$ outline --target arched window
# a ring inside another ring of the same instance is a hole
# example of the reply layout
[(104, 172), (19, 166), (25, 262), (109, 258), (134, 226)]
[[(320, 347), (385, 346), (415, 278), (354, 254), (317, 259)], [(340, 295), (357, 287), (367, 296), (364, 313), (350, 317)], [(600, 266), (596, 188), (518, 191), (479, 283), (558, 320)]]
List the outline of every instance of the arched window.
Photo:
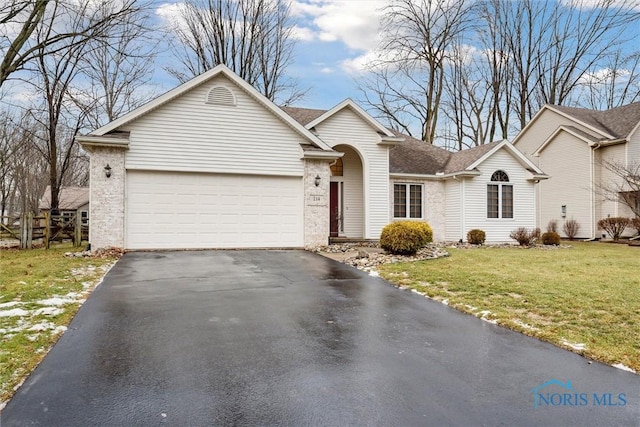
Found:
[(332, 163), (330, 167), (331, 171), (331, 176), (343, 176), (343, 162), (342, 158), (338, 158), (334, 163)]
[(513, 218), (514, 211), (513, 202), (513, 185), (509, 183), (509, 178), (507, 173), (501, 170), (496, 170), (491, 177), (491, 181), (487, 187), (487, 218), (502, 218), (509, 219)]

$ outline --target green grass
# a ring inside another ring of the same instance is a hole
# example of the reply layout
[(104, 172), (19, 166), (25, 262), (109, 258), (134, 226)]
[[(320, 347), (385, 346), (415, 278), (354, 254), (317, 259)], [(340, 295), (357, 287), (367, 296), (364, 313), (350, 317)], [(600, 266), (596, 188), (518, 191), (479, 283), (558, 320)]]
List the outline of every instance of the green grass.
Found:
[[(33, 370), (60, 336), (65, 327), (71, 320), (88, 294), (95, 286), (115, 259), (64, 257), (65, 252), (78, 251), (69, 245), (63, 245), (47, 250), (43, 249), (23, 250), (1, 250), (0, 255), (0, 403), (8, 400), (14, 392), (14, 388)], [(61, 297), (63, 301), (44, 301)]]
[[(406, 286), (421, 292), (437, 300), (448, 300), (449, 305), (463, 311), (553, 343), (559, 346), (573, 350), (590, 358), (611, 364), (622, 363), (640, 373), (640, 248), (614, 244), (577, 242), (570, 248), (545, 250), (537, 249), (503, 248), (449, 249), (451, 257), (412, 263), (387, 264), (379, 268), (383, 277), (401, 286)], [(585, 349), (572, 348), (571, 344), (585, 344)]]

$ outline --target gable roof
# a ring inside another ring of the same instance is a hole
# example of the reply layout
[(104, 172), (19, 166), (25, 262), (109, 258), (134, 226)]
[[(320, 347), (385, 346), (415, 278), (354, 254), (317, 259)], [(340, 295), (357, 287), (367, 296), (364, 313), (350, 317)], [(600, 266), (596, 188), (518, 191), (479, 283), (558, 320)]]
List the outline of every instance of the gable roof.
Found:
[[(506, 140), (493, 142), (455, 152), (433, 145), (391, 129), (385, 128), (385, 133), (392, 140), (400, 141), (389, 150), (389, 173), (400, 175), (430, 175), (435, 176), (450, 175), (462, 173), (473, 174), (475, 169), (480, 163), (500, 149), (506, 147), (519, 162), (538, 177), (545, 177), (544, 173), (531, 162)], [(348, 100), (349, 104), (342, 103), (337, 107), (331, 110), (325, 110), (291, 107), (281, 107), (283, 111), (300, 123), (310, 128), (324, 120), (347, 105), (352, 105), (354, 101)]]
[(602, 111), (562, 106), (550, 105), (550, 108), (561, 112), (569, 116), (582, 123), (587, 124), (608, 134), (614, 138), (625, 139), (629, 137), (631, 133), (640, 121), (640, 102), (634, 103)]
[(301, 108), (285, 106), (282, 106), (281, 109), (295, 120), (304, 126), (313, 121), (324, 114), (328, 110)]
[[(59, 210), (76, 210), (82, 206), (89, 203), (89, 187), (61, 187), (59, 195)], [(51, 203), (51, 187), (47, 186), (38, 204), (38, 208), (42, 210), (46, 210), (50, 209)]]
[(305, 127), (310, 129), (321, 123), (342, 110), (348, 108), (352, 110), (357, 115), (375, 129), (379, 133), (384, 136), (390, 137), (394, 136), (391, 131), (381, 124), (357, 104), (350, 99), (345, 99), (345, 100), (306, 124)]
[(630, 104), (603, 111), (546, 104), (541, 108), (512, 141), (515, 146), (521, 138), (534, 123), (543, 115), (545, 111), (552, 111), (566, 118), (591, 130), (601, 137), (590, 135), (569, 124), (564, 125), (566, 129), (572, 128), (576, 130), (575, 135), (579, 134), (588, 139), (594, 139), (598, 141), (613, 140), (628, 140), (636, 128), (640, 127), (640, 102)]
[(85, 136), (78, 138), (80, 142), (89, 142), (93, 139), (99, 139), (99, 143), (106, 144), (110, 142), (102, 140), (104, 136), (162, 106), (198, 86), (220, 75), (224, 76), (243, 90), (269, 111), (304, 138), (306, 142), (327, 151), (333, 151), (328, 145), (290, 116), (227, 67), (222, 64), (184, 83), (102, 127)]

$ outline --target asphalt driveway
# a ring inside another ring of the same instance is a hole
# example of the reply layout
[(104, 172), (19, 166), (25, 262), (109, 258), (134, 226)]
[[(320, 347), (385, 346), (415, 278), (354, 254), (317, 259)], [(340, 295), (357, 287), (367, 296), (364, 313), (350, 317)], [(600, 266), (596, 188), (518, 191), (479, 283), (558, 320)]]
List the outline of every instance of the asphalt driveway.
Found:
[(0, 416), (1, 427), (33, 425), (59, 426), (206, 425), (395, 425), (640, 425), (640, 376), (586, 360), (577, 355), (474, 318), (410, 292), (398, 290), (386, 282), (324, 257), (303, 251), (204, 251), (192, 252), (128, 253), (119, 261), (81, 309), (62, 338), (16, 394)]

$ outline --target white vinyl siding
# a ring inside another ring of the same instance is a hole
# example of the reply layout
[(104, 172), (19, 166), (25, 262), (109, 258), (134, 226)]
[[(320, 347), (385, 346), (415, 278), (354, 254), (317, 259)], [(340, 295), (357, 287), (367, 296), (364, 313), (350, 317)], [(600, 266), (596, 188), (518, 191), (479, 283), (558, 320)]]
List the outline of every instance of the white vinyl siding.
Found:
[(355, 151), (347, 147), (341, 147), (344, 154), (343, 159), (342, 193), (343, 213), (341, 233), (350, 238), (360, 238), (364, 237), (363, 169), (361, 160)]
[(627, 151), (626, 155), (627, 157), (626, 162), (627, 160), (628, 165), (640, 165), (640, 123), (631, 135), (629, 141), (627, 145)]
[[(483, 229), (486, 233), (487, 242), (513, 242), (509, 235), (517, 227), (534, 228), (536, 225), (534, 183), (527, 180), (527, 171), (507, 150), (503, 148), (479, 165), (478, 169), (482, 175), (464, 180), (462, 198), (464, 206), (463, 229), (460, 238), (466, 240), (466, 233), (472, 229)], [(487, 218), (487, 185), (496, 183), (491, 181), (491, 176), (497, 170), (503, 170), (509, 177), (509, 184), (513, 189), (513, 218)]]
[[(364, 233), (362, 237), (375, 239), (379, 238), (382, 228), (389, 223), (389, 196), (388, 147), (377, 143), (382, 139), (375, 130), (347, 106), (315, 127), (321, 139), (333, 147), (342, 144), (350, 145), (358, 150), (363, 159), (363, 174), (364, 178), (361, 182), (363, 197), (359, 199), (361, 203), (366, 203), (360, 207), (362, 214), (361, 219)], [(350, 236), (345, 223), (345, 234), (349, 237), (359, 237), (357, 236)], [(348, 197), (348, 188), (345, 188), (345, 197)], [(345, 175), (348, 167), (345, 159)], [(346, 210), (344, 221), (348, 220)], [(355, 203), (351, 209), (357, 209)], [(352, 201), (357, 204), (357, 200)]]
[[(558, 233), (564, 236), (562, 229), (565, 220), (574, 219), (581, 225), (577, 238), (593, 238), (593, 216), (591, 184), (592, 177), (591, 158), (591, 148), (583, 141), (565, 132), (561, 132), (555, 138), (542, 152), (540, 160), (540, 168), (551, 177), (540, 182), (540, 227), (544, 229), (550, 220), (558, 220)], [(567, 206), (565, 219), (561, 215), (561, 209), (563, 205)], [(567, 166), (570, 159), (571, 167)]]
[(128, 171), (126, 187), (126, 235), (125, 246), (129, 249), (166, 249), (284, 247), (303, 247), (303, 197), (302, 178), (286, 177), (137, 171)]
[(455, 180), (447, 180), (445, 184), (446, 190), (446, 212), (445, 235), (445, 240), (450, 241), (457, 241), (460, 239), (466, 240), (466, 233), (462, 233), (462, 215), (461, 192), (463, 181), (461, 180)]
[(536, 117), (534, 121), (530, 123), (525, 133), (519, 134), (514, 142), (514, 146), (544, 171), (548, 173), (539, 163), (539, 157), (533, 157), (533, 153), (562, 125), (569, 125), (579, 129), (590, 134), (601, 136), (592, 130), (573, 121), (549, 109), (545, 109), (541, 114)]
[[(160, 170), (302, 176), (304, 167), (300, 145), (304, 138), (224, 76), (219, 76), (197, 87), (168, 103), (134, 121), (122, 129), (131, 131), (130, 146), (125, 158), (126, 169)], [(206, 104), (207, 95), (216, 85), (231, 90), (236, 101), (236, 106)]]

